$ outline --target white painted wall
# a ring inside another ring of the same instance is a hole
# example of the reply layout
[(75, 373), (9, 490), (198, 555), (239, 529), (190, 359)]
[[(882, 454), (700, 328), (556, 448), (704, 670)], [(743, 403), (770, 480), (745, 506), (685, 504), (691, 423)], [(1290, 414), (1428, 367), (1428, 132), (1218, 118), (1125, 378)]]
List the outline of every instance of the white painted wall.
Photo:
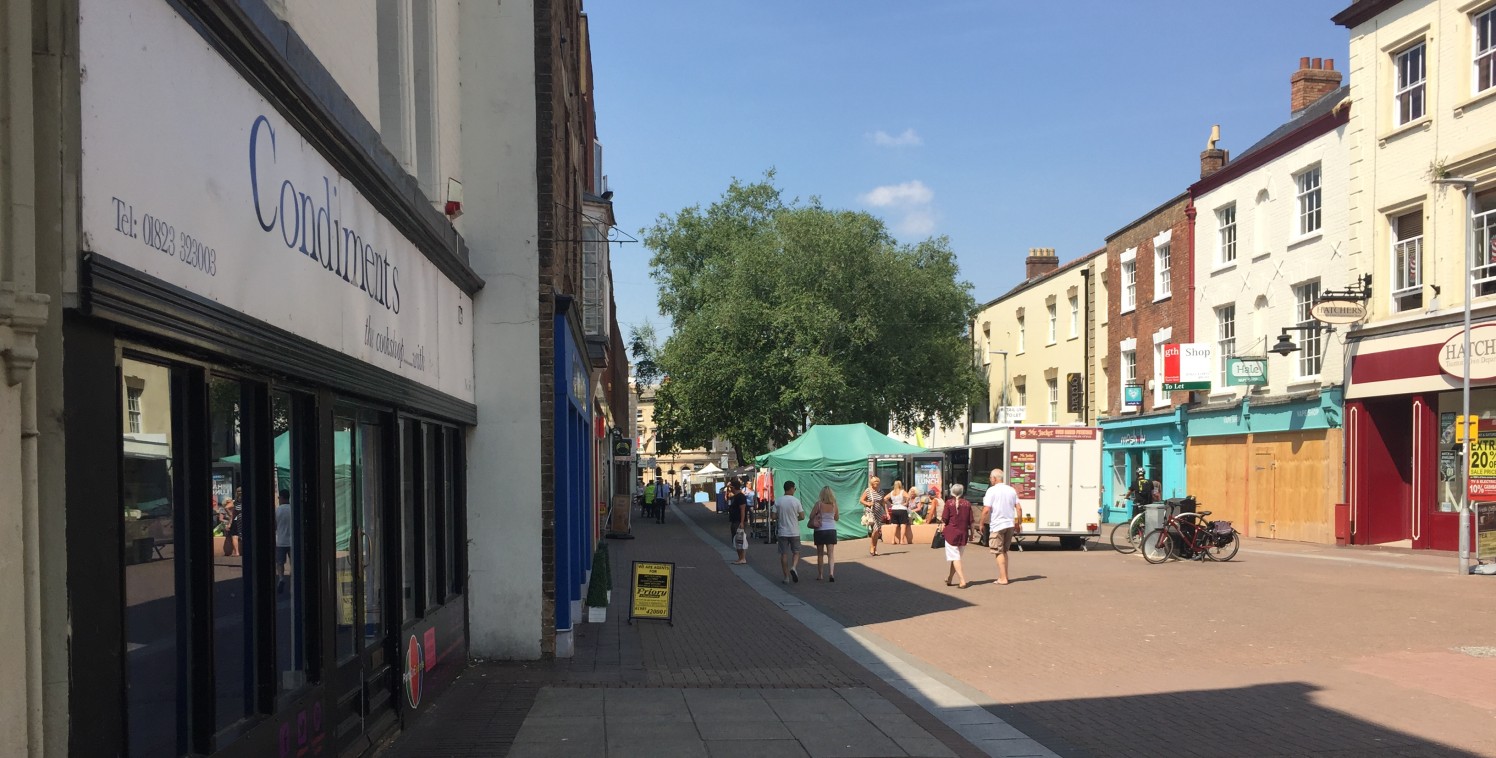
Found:
[[(1195, 341), (1216, 344), (1218, 323), (1216, 308), (1230, 304), (1236, 305), (1236, 354), (1268, 357), (1268, 389), (1253, 396), (1308, 390), (1342, 383), (1344, 331), (1322, 337), (1325, 363), (1318, 377), (1298, 377), (1299, 352), (1283, 357), (1265, 352), (1276, 343), (1281, 327), (1296, 324), (1294, 286), (1318, 278), (1322, 290), (1344, 288), (1352, 284), (1353, 275), (1348, 269), (1349, 180), (1345, 132), (1343, 125), (1197, 198), (1195, 238)], [(1318, 234), (1298, 236), (1297, 188), (1295, 174), (1317, 163), (1321, 166), (1322, 226)], [(1217, 210), (1236, 203), (1237, 250), (1235, 263), (1222, 263)], [(1247, 388), (1219, 386), (1219, 377), (1212, 379), (1211, 400), (1224, 401), (1240, 397)], [(1305, 335), (1290, 332), (1296, 343), (1302, 344)]]
[(462, 128), (468, 136), (462, 147), (466, 199), (463, 231), (469, 245), (472, 266), (488, 284), (475, 297), (475, 364), (478, 422), (468, 438), (468, 500), (470, 645), (473, 656), (509, 659), (533, 659), (541, 656), (542, 621), (541, 485), (536, 152), (532, 2), (513, 2), (461, 5)]
[(372, 125), (379, 127), (377, 16), (374, 0), (318, 0), (311, 2), (292, 0), (268, 0), (268, 5), (279, 17), (288, 22)]

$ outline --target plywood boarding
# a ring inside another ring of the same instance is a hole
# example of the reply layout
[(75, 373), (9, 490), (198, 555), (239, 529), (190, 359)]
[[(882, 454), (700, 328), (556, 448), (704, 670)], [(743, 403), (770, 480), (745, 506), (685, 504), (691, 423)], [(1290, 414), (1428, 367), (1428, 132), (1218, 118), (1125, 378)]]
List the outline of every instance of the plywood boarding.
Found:
[(1334, 543), (1334, 504), (1340, 499), (1343, 462), (1340, 429), (1253, 435), (1252, 446), (1256, 451), (1270, 451), (1274, 462), (1274, 492), (1252, 495), (1271, 503), (1270, 515), (1271, 533), (1259, 535), (1291, 540), (1327, 544)]
[(1197, 498), (1201, 509), (1213, 511), (1211, 518), (1232, 521), (1243, 534), (1249, 534), (1251, 512), (1247, 481), (1249, 449), (1243, 437), (1221, 437), (1217, 438), (1195, 438), (1188, 440), (1186, 456), (1187, 479), (1191, 493)]

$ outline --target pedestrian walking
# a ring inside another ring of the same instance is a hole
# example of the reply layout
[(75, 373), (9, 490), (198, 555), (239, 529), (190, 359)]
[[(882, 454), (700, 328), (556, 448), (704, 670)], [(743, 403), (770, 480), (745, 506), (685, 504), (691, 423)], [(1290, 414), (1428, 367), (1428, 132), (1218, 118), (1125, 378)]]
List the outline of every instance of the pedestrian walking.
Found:
[(998, 571), (997, 585), (1009, 585), (1008, 557), (1012, 541), (1022, 522), (1022, 514), (1016, 490), (1003, 482), (1003, 472), (999, 469), (992, 469), (989, 474), (989, 488), (984, 497), (984, 504), (989, 521), (989, 547), (995, 558)]
[(953, 587), (952, 578), (959, 578), (959, 588), (964, 589), (970, 585), (964, 574), (961, 561), (963, 549), (969, 539), (970, 528), (972, 521), (972, 505), (963, 497), (964, 487), (958, 483), (951, 487), (951, 496), (944, 508), (945, 520), (941, 528), (941, 534), (945, 543), (945, 556), (948, 563), (948, 573), (945, 584)]
[(893, 487), (888, 497), (890, 521), (893, 525), (895, 530), (893, 544), (912, 544), (912, 529), (909, 510), (914, 495), (905, 489), (901, 480), (895, 480)]
[[(274, 513), (275, 527), (275, 561), (277, 569), (277, 594), (285, 591), (286, 569), (291, 557), (294, 533), (294, 515), (289, 489), (280, 489), (278, 493), (278, 503)], [(293, 581), (300, 581), (300, 576), (293, 576)]]
[(739, 559), (733, 565), (746, 564), (748, 513), (746, 499), (740, 490), (737, 481), (733, 480), (724, 488), (730, 527), (730, 534)]
[(783, 486), (784, 494), (776, 499), (777, 517), (777, 545), (783, 578), (781, 583), (799, 582), (798, 566), (801, 543), (799, 522), (805, 520), (805, 512), (795, 493), (795, 485), (793, 481), (786, 481)]
[(870, 547), (870, 555), (878, 556), (877, 547), (881, 537), (881, 530), (886, 511), (883, 496), (879, 488), (881, 481), (876, 475), (869, 478), (869, 484), (860, 499), (860, 503), (863, 507), (864, 511), (861, 523), (869, 529)]
[(672, 488), (668, 481), (661, 481), (656, 488), (656, 501), (654, 505), (654, 512), (657, 523), (665, 524), (665, 514), (666, 508), (672, 496)]
[[(834, 565), (834, 550), (838, 540), (837, 529), (837, 521), (839, 517), (839, 510), (835, 496), (830, 486), (825, 486), (821, 491), (809, 517), (809, 522), (813, 530), (813, 540), (817, 555), (817, 580), (821, 580), (824, 576), (829, 576), (829, 581), (835, 582)], [(823, 560), (826, 564), (823, 572)]]

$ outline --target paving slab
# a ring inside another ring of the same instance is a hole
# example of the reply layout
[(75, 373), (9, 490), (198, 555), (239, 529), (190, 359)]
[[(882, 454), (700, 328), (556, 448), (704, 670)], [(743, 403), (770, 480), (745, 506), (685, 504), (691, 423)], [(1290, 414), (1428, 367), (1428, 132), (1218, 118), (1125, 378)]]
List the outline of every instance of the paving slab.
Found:
[(809, 722), (793, 722), (786, 725), (812, 758), (902, 758), (908, 754), (895, 742), (869, 724), (860, 726)]
[(790, 739), (786, 740), (756, 740), (706, 741), (709, 758), (810, 758), (809, 754), (797, 740)]
[(755, 741), (794, 739), (793, 735), (783, 722), (776, 719), (744, 720), (734, 718), (697, 720), (696, 726), (702, 738), (708, 741), (742, 740)]

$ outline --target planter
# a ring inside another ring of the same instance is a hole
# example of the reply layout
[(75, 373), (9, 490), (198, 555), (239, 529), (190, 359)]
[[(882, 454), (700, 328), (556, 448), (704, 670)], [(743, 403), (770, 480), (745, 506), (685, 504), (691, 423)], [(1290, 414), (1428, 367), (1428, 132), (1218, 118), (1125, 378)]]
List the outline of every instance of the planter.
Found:
[(590, 623), (603, 623), (606, 621), (607, 607), (595, 607), (589, 606), (587, 621)]

